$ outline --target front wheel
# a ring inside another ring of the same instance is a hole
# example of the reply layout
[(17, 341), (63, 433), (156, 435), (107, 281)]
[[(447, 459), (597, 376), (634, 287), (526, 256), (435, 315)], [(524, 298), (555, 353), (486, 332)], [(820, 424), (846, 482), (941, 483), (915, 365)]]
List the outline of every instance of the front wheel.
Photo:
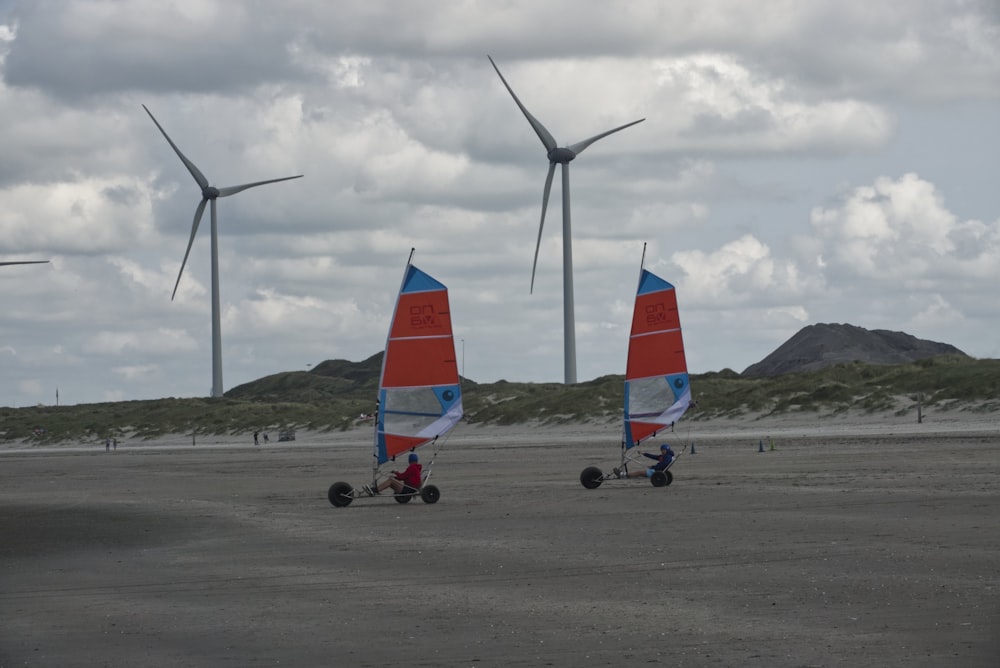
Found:
[(440, 491), (435, 485), (426, 485), (421, 488), (420, 493), (421, 499), (428, 504), (434, 504), (440, 499)]
[(328, 498), (331, 504), (336, 507), (346, 507), (352, 502), (353, 498), (352, 493), (354, 488), (346, 482), (336, 482), (328, 489)]
[(595, 489), (599, 487), (603, 481), (604, 477), (601, 469), (592, 466), (586, 468), (581, 472), (580, 481), (583, 486), (588, 489)]

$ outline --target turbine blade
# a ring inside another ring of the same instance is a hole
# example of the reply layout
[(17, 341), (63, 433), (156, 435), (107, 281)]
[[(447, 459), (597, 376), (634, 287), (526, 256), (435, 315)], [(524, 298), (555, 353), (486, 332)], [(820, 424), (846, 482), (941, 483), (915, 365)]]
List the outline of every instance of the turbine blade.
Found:
[(206, 177), (202, 173), (180, 150), (167, 134), (163, 128), (144, 104), (142, 104), (144, 109), (153, 121), (196, 181), (200, 188), (204, 189), (210, 186)]
[(224, 197), (229, 196), (250, 188), (266, 184), (300, 178), (304, 175), (297, 175), (295, 176), (285, 177), (256, 182), (235, 186), (231, 186), (218, 189), (218, 197)]
[(602, 138), (636, 124), (644, 121), (644, 118), (626, 124), (587, 139), (566, 148), (570, 149), (574, 154), (578, 155), (591, 144)]
[(0, 266), (17, 265), (33, 264), (42, 263), (48, 263), (50, 260), (45, 260), (43, 261), (8, 261), (0, 262)]
[(208, 200), (207, 198), (203, 198), (200, 202), (195, 213), (189, 241), (175, 285), (170, 301), (173, 301), (191, 249), (195, 238), (198, 227)]
[(547, 176), (543, 193), (543, 199), (541, 215), (538, 235), (532, 270), (531, 287), (528, 294), (533, 294), (533, 283), (534, 281), (544, 222), (556, 163), (551, 161)]
[(493, 60), (491, 56), (488, 55), (489, 60), (506, 88), (523, 114), (531, 125), (547, 151), (551, 151), (557, 147), (556, 141), (546, 128), (528, 111), (518, 98), (506, 81)]

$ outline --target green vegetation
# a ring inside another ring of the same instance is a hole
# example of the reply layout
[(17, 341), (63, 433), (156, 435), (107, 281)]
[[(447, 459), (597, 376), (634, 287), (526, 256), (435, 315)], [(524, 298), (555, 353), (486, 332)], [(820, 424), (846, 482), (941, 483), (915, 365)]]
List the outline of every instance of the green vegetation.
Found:
[[(275, 374), (232, 389), (224, 399), (169, 399), (79, 405), (0, 408), (0, 442), (21, 439), (40, 444), (67, 441), (94, 441), (109, 436), (149, 439), (168, 434), (245, 434), (258, 429), (276, 432), (284, 428), (332, 431), (356, 428), (359, 414), (374, 412), (381, 354), (359, 363), (336, 360), (325, 362), (310, 371)], [(691, 376), (691, 383), (696, 403), (685, 419), (702, 420), (754, 414), (813, 413), (821, 415), (853, 410), (867, 412), (915, 412), (918, 400), (926, 408), (993, 412), (1000, 409), (1000, 360), (977, 360), (962, 356), (940, 356), (902, 365), (884, 366), (856, 362), (837, 365), (815, 372), (789, 374), (771, 378), (746, 378), (730, 370)], [(575, 385), (499, 382), (485, 385), (464, 381), (464, 407), (469, 422), (502, 425), (534, 422), (549, 425), (583, 422), (616, 422), (621, 419), (624, 377), (615, 374)]]

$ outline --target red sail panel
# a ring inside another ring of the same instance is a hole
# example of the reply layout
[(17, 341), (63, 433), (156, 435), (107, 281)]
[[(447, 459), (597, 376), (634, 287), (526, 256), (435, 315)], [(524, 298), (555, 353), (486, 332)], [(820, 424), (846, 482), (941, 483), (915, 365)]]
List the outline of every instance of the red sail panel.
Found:
[(443, 290), (428, 291), (400, 294), (387, 345), (382, 386), (386, 388), (397, 387), (432, 386), (458, 383), (457, 363), (455, 356), (447, 291)]
[(457, 384), (458, 380), (458, 372), (453, 340), (451, 335), (431, 338), (416, 338), (390, 339), (387, 344), (385, 365), (382, 381), (382, 388), (417, 387)]
[(386, 433), (384, 437), (386, 457), (390, 459), (400, 454), (422, 445), (428, 441), (426, 437), (405, 436)]
[(635, 420), (631, 420), (629, 424), (631, 435), (631, 443), (638, 443), (648, 438), (658, 431), (664, 429), (664, 424), (660, 423), (651, 423), (639, 422)]
[(680, 321), (678, 311), (676, 293), (674, 289), (656, 291), (637, 295), (635, 303), (631, 333), (632, 337), (657, 331), (680, 330)]
[(448, 295), (446, 289), (422, 292), (404, 293), (400, 294), (394, 319), (389, 334), (389, 339), (395, 339), (420, 336), (452, 336), (452, 330), (448, 300)]
[(680, 328), (641, 336), (633, 336), (630, 341), (626, 375), (626, 380), (686, 372), (686, 363), (681, 329)]

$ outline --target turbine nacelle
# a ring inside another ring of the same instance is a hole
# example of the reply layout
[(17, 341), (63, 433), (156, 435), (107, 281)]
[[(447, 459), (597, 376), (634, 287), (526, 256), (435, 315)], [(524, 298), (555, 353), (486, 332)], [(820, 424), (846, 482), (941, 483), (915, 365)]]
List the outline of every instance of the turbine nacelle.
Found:
[(577, 157), (577, 153), (567, 147), (558, 147), (551, 150), (546, 154), (551, 163), (567, 164), (568, 163)]
[(205, 199), (213, 200), (218, 198), (220, 195), (219, 189), (213, 186), (208, 186), (202, 189), (202, 194)]

